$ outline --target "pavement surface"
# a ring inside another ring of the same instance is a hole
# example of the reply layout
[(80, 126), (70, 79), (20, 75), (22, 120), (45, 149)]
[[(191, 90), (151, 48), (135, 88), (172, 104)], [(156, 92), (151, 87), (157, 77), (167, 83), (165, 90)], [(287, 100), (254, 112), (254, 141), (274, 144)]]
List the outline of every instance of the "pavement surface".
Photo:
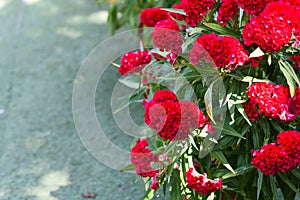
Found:
[[(68, 200), (84, 199), (81, 194), (89, 193), (98, 195), (93, 199), (106, 200), (112, 200), (116, 199), (127, 200), (141, 199), (143, 195), (143, 187), (136, 175), (119, 172), (103, 165), (89, 154), (82, 144), (75, 129), (72, 114), (72, 95), (73, 83), (81, 62), (97, 44), (108, 37), (106, 21), (107, 12), (97, 6), (93, 0), (0, 0), (0, 152), (0, 200), (34, 200), (53, 200), (57, 199)], [(101, 81), (108, 86), (103, 88), (104, 93), (99, 93), (96, 107), (102, 109), (98, 117), (108, 121), (104, 125), (109, 138), (120, 147), (129, 148), (133, 138), (126, 136), (121, 136), (121, 131), (112, 126), (108, 109), (103, 106), (103, 102), (109, 102), (104, 92), (110, 89), (110, 78), (118, 76), (117, 69), (112, 69), (106, 78)]]

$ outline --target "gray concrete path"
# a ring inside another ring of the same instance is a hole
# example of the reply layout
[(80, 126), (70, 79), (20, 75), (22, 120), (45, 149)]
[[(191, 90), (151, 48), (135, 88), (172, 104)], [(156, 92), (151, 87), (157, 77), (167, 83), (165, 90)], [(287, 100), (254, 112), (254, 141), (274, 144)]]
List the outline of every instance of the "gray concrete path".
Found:
[[(80, 194), (88, 192), (98, 194), (95, 199), (108, 200), (141, 199), (143, 191), (141, 184), (135, 184), (136, 177), (132, 174), (124, 174), (106, 167), (91, 157), (82, 145), (74, 127), (72, 115), (72, 94), (73, 82), (81, 62), (97, 44), (107, 37), (106, 10), (100, 10), (93, 0), (0, 0), (0, 138), (0, 200), (28, 200), (32, 199), (45, 200), (65, 200), (84, 199)], [(125, 146), (129, 146), (132, 138), (125, 137), (126, 142), (120, 139), (119, 132), (112, 131), (110, 138)], [(112, 70), (115, 77), (117, 72)]]

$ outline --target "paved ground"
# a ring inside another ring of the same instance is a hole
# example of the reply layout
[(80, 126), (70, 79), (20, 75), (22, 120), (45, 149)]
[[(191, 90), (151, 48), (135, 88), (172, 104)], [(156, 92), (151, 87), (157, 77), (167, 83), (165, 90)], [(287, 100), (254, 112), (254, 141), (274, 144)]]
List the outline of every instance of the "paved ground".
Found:
[[(1, 23), (0, 32), (0, 200), (26, 199), (51, 200), (57, 199), (68, 200), (82, 199), (81, 194), (87, 192), (99, 194), (96, 199), (106, 200), (121, 199), (141, 199), (143, 187), (135, 183), (136, 175), (120, 173), (104, 166), (93, 158), (83, 147), (75, 130), (72, 115), (72, 91), (74, 78), (81, 62), (88, 54), (93, 47), (107, 37), (106, 13), (103, 9), (101, 12), (93, 0), (0, 0), (0, 19)], [(118, 132), (109, 127), (111, 123), (106, 123), (106, 129), (111, 131), (110, 138), (120, 146), (129, 147), (131, 140), (127, 137), (120, 137)], [(98, 101), (107, 101), (105, 94)], [(116, 71), (111, 70), (115, 77)]]

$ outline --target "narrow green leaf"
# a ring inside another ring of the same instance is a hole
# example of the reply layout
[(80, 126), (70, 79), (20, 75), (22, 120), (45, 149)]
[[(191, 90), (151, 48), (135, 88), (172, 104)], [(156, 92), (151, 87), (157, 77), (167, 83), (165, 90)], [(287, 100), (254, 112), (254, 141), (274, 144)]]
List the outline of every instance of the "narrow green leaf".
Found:
[(293, 78), (286, 68), (282, 65), (280, 65), (280, 69), (284, 75), (286, 79), (289, 86), (291, 96), (293, 97), (295, 92), (296, 87), (295, 86), (294, 80)]
[(214, 124), (215, 122), (213, 114), (213, 109), (212, 105), (213, 99), (212, 100), (213, 96), (213, 84), (215, 83), (212, 83), (209, 87), (205, 94), (204, 99), (206, 110), (207, 113), (209, 117), (212, 121)]
[(169, 12), (174, 13), (180, 14), (186, 16), (186, 12), (185, 11), (181, 9), (167, 8), (163, 8), (160, 10), (164, 10)]
[(287, 184), (290, 188), (292, 190), (299, 195), (300, 195), (299, 191), (298, 191), (296, 186), (290, 181), (290, 179), (283, 174), (282, 173), (278, 173), (278, 175), (281, 179), (281, 180)]
[(120, 169), (121, 172), (125, 172), (132, 171), (135, 169), (133, 164), (130, 164)]
[(145, 194), (143, 199), (145, 200), (149, 200), (153, 199), (155, 191), (150, 189), (149, 188)]
[(232, 136), (237, 137), (243, 139), (247, 139), (245, 138), (238, 132), (230, 126), (229, 125), (225, 125), (222, 127), (214, 126), (215, 129), (220, 130), (221, 130), (223, 134)]
[(292, 170), (290, 171), (296, 178), (300, 180), (300, 171), (297, 169)]
[(276, 182), (275, 181), (275, 177), (271, 175), (270, 177), (269, 175), (271, 188), (273, 195), (273, 196), (275, 200), (279, 200), (277, 189)]
[(299, 87), (300, 85), (300, 81), (295, 72), (292, 66), (286, 61), (280, 61), (279, 64), (283, 65), (285, 68), (290, 74), (296, 82), (298, 85)]
[(236, 105), (236, 106), (239, 112), (247, 122), (251, 127), (252, 125), (246, 113), (245, 114), (245, 110), (244, 107), (240, 104)]
[(263, 178), (263, 173), (259, 172), (258, 173), (257, 188), (257, 200), (259, 200), (260, 193), (262, 188)]
[(240, 38), (240, 34), (229, 29), (225, 27), (218, 24), (212, 23), (202, 23), (206, 26), (219, 33), (222, 35), (235, 36), (233, 37)]
[(220, 162), (230, 171), (236, 176), (237, 176), (237, 173), (228, 162), (224, 154), (220, 151), (214, 151), (213, 153), (212, 151), (212, 155)]

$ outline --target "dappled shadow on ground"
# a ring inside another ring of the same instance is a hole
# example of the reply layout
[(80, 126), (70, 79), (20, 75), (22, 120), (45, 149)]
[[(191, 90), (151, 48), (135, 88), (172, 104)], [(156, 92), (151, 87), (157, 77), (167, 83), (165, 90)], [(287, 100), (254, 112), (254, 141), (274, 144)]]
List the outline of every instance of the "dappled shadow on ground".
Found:
[[(0, 5), (0, 18), (1, 22), (0, 41), (0, 112), (0, 199), (82, 199), (81, 193), (88, 192), (99, 194), (96, 199), (140, 199), (141, 195), (134, 185), (135, 175), (121, 174), (102, 165), (90, 156), (81, 143), (74, 127), (72, 115), (72, 104), (71, 99), (74, 79), (81, 62), (95, 45), (108, 36), (106, 26), (106, 10), (100, 10), (93, 1), (78, 0), (74, 1), (70, 0), (1, 0)], [(117, 134), (111, 129), (111, 134)], [(118, 138), (117, 135), (111, 138)]]

